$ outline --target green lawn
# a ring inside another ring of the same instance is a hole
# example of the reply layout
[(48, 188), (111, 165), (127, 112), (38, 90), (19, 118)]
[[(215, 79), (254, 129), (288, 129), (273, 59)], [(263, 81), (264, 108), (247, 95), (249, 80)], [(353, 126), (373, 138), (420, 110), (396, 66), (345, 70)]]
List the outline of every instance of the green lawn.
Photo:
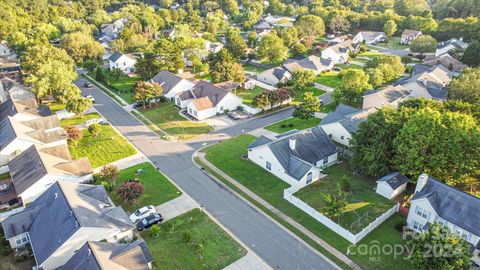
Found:
[[(108, 82), (109, 89), (116, 93), (118, 95), (124, 100), (130, 104), (134, 103), (133, 94), (134, 96), (133, 88), (137, 81), (141, 80), (141, 78), (137, 76), (131, 77), (123, 75), (118, 79), (111, 78), (110, 74), (108, 70), (104, 69), (103, 72), (105, 77), (105, 81)], [(95, 77), (93, 73), (93, 79)]]
[(338, 73), (329, 71), (331, 72), (328, 72), (322, 73), (316, 78), (315, 82), (334, 88), (338, 87), (341, 83), (341, 78), (338, 77)]
[(340, 64), (336, 66), (339, 67), (343, 70), (354, 69), (362, 69), (364, 68), (358, 65), (352, 64), (348, 65)]
[(198, 80), (211, 81), (212, 81), (212, 78), (210, 73), (209, 73), (207, 74), (206, 74), (202, 76), (198, 76), (194, 77)]
[[(349, 166), (348, 161), (344, 161), (343, 163), (335, 165), (329, 168), (328, 176), (298, 191), (295, 196), (320, 212), (324, 212), (325, 203), (323, 195), (335, 192), (337, 183), (343, 178), (347, 178), (352, 190), (347, 193), (347, 203), (342, 216), (338, 222), (342, 227), (354, 233), (358, 233), (365, 227), (379, 216), (395, 205), (392, 202), (376, 193), (373, 189), (375, 186), (375, 179), (352, 174), (352, 170)], [(361, 217), (361, 223), (351, 225)]]
[(325, 93), (325, 91), (317, 88), (313, 86), (310, 86), (305, 89), (306, 90), (301, 90), (293, 88), (292, 90), (296, 93), (296, 96), (294, 102), (291, 103), (294, 105), (299, 104), (303, 102), (304, 101), (304, 97), (306, 92), (312, 92), (314, 96), (318, 97), (319, 96)]
[(332, 102), (328, 104), (320, 107), (320, 112), (324, 113), (328, 113), (335, 110), (337, 106), (338, 105), (334, 102)]
[(7, 173), (1, 173), (0, 176), (0, 180), (4, 180), (10, 178), (10, 176), (9, 172), (5, 172)]
[(275, 132), (280, 134), (288, 131), (294, 129), (301, 130), (313, 127), (319, 124), (321, 120), (315, 117), (304, 120), (299, 118), (293, 117), (292, 117), (265, 127), (267, 130)]
[(66, 119), (64, 119), (60, 121), (63, 128), (64, 127), (73, 126), (85, 123), (88, 120), (100, 118), (102, 117), (97, 113), (90, 113), (92, 114), (87, 114), (82, 117), (76, 116)]
[(268, 69), (265, 68), (259, 67), (258, 66), (248, 65), (244, 65), (243, 67), (245, 71), (247, 71), (255, 73), (260, 73)]
[(88, 157), (90, 162), (94, 168), (100, 167), (104, 165), (127, 157), (136, 154), (136, 149), (132, 146), (119, 134), (109, 125), (101, 125), (102, 128), (100, 133), (97, 137), (93, 137), (89, 132), (87, 128), (83, 130), (83, 136), (75, 146), (70, 143), (68, 147), (73, 158), (78, 159), (84, 157)]
[(359, 53), (358, 56), (371, 57), (373, 57), (383, 55), (385, 54), (377, 51), (365, 51), (367, 52)]
[(200, 209), (195, 209), (160, 225), (160, 234), (157, 238), (153, 238), (148, 231), (142, 232), (142, 236), (145, 240), (153, 257), (153, 269), (197, 269), (220, 270), (246, 255), (246, 250), (215, 223), (204, 213)]
[(244, 89), (240, 89), (234, 90), (234, 94), (242, 98), (243, 100), (243, 104), (247, 105), (248, 106), (252, 106), (254, 97), (264, 92), (266, 90), (255, 85), (255, 88), (250, 90)]
[(146, 117), (160, 127), (160, 128), (173, 136), (175, 136), (182, 140), (190, 139), (200, 135), (205, 134), (213, 130), (207, 123), (190, 121), (186, 119), (179, 115), (179, 109), (174, 106), (173, 102), (169, 102), (167, 103), (161, 103), (158, 107), (150, 108), (146, 109), (148, 110), (140, 109), (140, 110)]
[[(209, 147), (205, 149), (207, 160), (226, 173), (237, 180), (243, 185), (255, 193), (293, 219), (320, 237), (325, 241), (346, 255), (350, 243), (346, 240), (317, 221), (287, 201), (283, 199), (283, 191), (290, 186), (268, 172), (260, 168), (255, 164), (249, 161), (240, 158), (247, 153), (246, 147), (257, 138), (248, 134), (240, 136)], [(358, 265), (365, 266), (371, 264), (369, 256), (358, 256), (352, 257)], [(381, 261), (376, 269), (384, 269)]]
[(400, 44), (401, 38), (402, 37), (396, 36), (390, 38), (389, 39), (388, 43), (380, 43), (376, 45), (382, 47), (398, 50), (403, 50), (409, 47), (410, 46), (406, 45)]
[[(120, 205), (127, 211), (131, 213), (137, 209), (146, 205), (152, 205), (156, 206), (176, 198), (182, 194), (165, 176), (154, 168), (152, 164), (147, 162), (148, 163), (141, 163), (123, 170), (119, 171), (119, 177), (116, 181), (116, 186), (118, 186), (124, 182), (132, 179), (136, 179), (145, 186), (145, 191), (135, 204), (125, 204), (121, 199), (114, 191), (110, 192), (110, 196), (116, 205)], [(97, 185), (103, 180), (97, 175), (95, 177)], [(143, 171), (137, 174), (137, 170), (141, 169)]]
[[(398, 214), (395, 214), (383, 223), (374, 231), (363, 239), (354, 247), (350, 249), (351, 254), (350, 257), (356, 261), (362, 261), (362, 266), (366, 269), (387, 269), (394, 270), (415, 269), (414, 265), (409, 262), (406, 257), (401, 254), (396, 255), (383, 253), (378, 254), (358, 255), (365, 250), (374, 250), (375, 248), (370, 247), (378, 247), (391, 246), (393, 247), (405, 244), (401, 233), (394, 228), (396, 224), (405, 222), (405, 218)], [(368, 248), (364, 249), (366, 245)]]
[(53, 102), (48, 105), (52, 113), (53, 114), (54, 114), (58, 111), (65, 109), (66, 104), (57, 103)]

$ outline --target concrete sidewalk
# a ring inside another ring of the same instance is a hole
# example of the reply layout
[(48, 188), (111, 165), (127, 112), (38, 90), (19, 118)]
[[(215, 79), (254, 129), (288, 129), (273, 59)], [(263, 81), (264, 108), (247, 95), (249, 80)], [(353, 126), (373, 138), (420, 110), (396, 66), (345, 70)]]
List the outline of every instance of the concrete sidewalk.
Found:
[(264, 136), (271, 139), (275, 139), (275, 135), (276, 137), (278, 134), (274, 132), (267, 130), (263, 128), (259, 128), (248, 132), (247, 133), (256, 137)]
[(224, 268), (223, 270), (271, 270), (272, 268), (267, 265), (263, 262), (257, 256), (250, 252), (248, 252), (245, 256), (236, 261), (230, 265)]
[(196, 208), (200, 208), (200, 205), (194, 201), (184, 193), (180, 197), (176, 198), (165, 203), (155, 207), (157, 211), (161, 214), (164, 219), (164, 222), (171, 219), (176, 217)]
[[(278, 209), (253, 192), (251, 191), (236, 180), (229, 176), (209, 162), (205, 157), (205, 153), (201, 152), (197, 152), (197, 155), (203, 163), (211, 169), (216, 173), (228, 181), (243, 192), (269, 210), (298, 230), (325, 249), (340, 260), (351, 267), (353, 269), (357, 270), (361, 270), (362, 268), (344, 254), (339, 251), (319, 237), (296, 221), (282, 212)], [(322, 256), (325, 260), (330, 261), (326, 256), (318, 252), (319, 255)], [(215, 179), (214, 176), (209, 174), (210, 177)], [(332, 265), (336, 265), (333, 262)], [(292, 232), (291, 234), (295, 236)]]
[[(125, 169), (136, 165), (141, 163), (148, 162), (149, 162), (149, 160), (145, 158), (142, 154), (138, 153), (137, 154), (130, 156), (120, 160), (114, 161), (116, 162), (109, 163), (109, 165), (116, 165), (119, 170)], [(100, 172), (103, 166), (94, 169), (94, 173), (96, 173)]]

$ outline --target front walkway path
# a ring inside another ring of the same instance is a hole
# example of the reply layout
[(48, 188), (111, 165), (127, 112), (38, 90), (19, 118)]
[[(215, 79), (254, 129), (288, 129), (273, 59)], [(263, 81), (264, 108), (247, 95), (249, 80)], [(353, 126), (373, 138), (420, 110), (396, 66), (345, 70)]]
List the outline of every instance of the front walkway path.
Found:
[(224, 270), (271, 270), (272, 268), (267, 265), (263, 262), (262, 262), (260, 258), (251, 252), (247, 252), (247, 254), (243, 257), (223, 269)]
[[(136, 154), (110, 163), (108, 164), (117, 166), (118, 170), (120, 170), (128, 168), (141, 163), (148, 162), (150, 161), (141, 154), (139, 153)], [(94, 173), (96, 173), (100, 172), (103, 166), (94, 169)]]
[(275, 139), (275, 135), (276, 137), (278, 134), (274, 132), (267, 130), (263, 128), (259, 128), (248, 132), (247, 133), (256, 137), (264, 136), (271, 139)]
[(201, 206), (185, 194), (183, 194), (179, 197), (174, 199), (155, 207), (158, 213), (160, 213), (164, 219), (163, 223), (164, 222), (171, 219), (176, 217)]
[[(203, 163), (211, 169), (216, 173), (228, 181), (243, 192), (266, 208), (285, 221), (300, 231), (305, 235), (314, 241), (340, 260), (347, 264), (353, 269), (357, 270), (361, 270), (362, 268), (345, 255), (323, 240), (306, 228), (270, 204), (253, 192), (251, 191), (236, 180), (229, 176), (209, 162), (205, 157), (205, 153), (201, 152), (196, 152), (197, 155)], [(324, 259), (330, 261), (323, 254), (319, 253)], [(208, 174), (210, 178), (217, 179), (212, 175)]]

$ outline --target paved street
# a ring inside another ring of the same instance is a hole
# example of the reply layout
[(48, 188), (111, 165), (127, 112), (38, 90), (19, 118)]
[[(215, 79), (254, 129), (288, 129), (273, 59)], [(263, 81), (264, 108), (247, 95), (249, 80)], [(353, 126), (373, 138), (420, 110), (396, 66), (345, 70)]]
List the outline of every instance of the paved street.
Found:
[(292, 109), (288, 109), (275, 114), (244, 122), (226, 129), (216, 131), (188, 142), (169, 142), (162, 140), (153, 132), (109, 98), (106, 94), (95, 88), (83, 89), (84, 79), (80, 78), (76, 83), (82, 90), (83, 95), (91, 94), (96, 99), (95, 108), (131, 142), (151, 160), (165, 174), (169, 177), (211, 214), (224, 226), (239, 238), (274, 269), (336, 269), (329, 262), (270, 220), (204, 174), (200, 169), (195, 166), (191, 159), (193, 152), (201, 146), (247, 132), (291, 116)]

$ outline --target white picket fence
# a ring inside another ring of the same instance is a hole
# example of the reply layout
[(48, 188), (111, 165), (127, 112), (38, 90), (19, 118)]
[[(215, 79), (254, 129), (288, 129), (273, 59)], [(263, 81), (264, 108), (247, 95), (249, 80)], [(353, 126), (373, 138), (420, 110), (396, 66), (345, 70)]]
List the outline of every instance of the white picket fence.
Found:
[(398, 203), (393, 207), (378, 217), (361, 231), (359, 233), (355, 234), (344, 228), (338, 224), (322, 214), (298, 198), (293, 195), (296, 192), (301, 188), (293, 186), (289, 188), (284, 190), (284, 199), (291, 203), (321, 223), (353, 244), (357, 243), (369, 233), (391, 216), (398, 211), (399, 207)]

